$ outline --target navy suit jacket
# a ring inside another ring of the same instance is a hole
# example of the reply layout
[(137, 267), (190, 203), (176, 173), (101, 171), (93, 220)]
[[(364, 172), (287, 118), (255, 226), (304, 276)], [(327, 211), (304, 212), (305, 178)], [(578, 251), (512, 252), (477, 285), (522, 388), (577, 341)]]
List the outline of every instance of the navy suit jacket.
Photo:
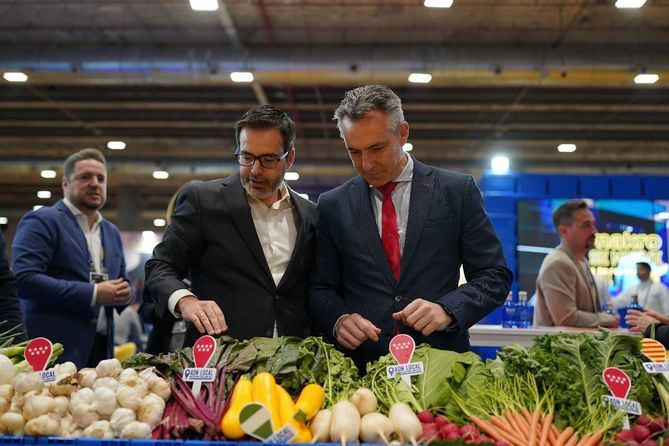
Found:
[[(345, 313), (359, 313), (382, 330), (379, 342), (366, 341), (354, 351), (348, 351), (359, 367), (388, 352), (388, 344), (397, 329), (414, 337), (417, 343), (426, 342), (437, 348), (462, 352), (469, 349), (468, 328), (503, 303), (510, 287), (513, 273), (507, 268), (500, 241), (484, 209), (480, 192), (472, 176), (442, 170), (415, 161), (407, 229), (399, 277), (395, 280), (381, 242), (373, 211), (368, 183), (362, 177), (357, 177), (338, 187), (321, 195), (318, 204), (317, 240), (310, 286), (310, 311), (315, 323), (330, 338), (336, 321)], [(403, 325), (399, 325), (391, 316), (419, 297), (446, 306), (458, 322), (454, 327), (426, 337)], [(461, 264), (468, 282), (458, 288)]]
[[(85, 237), (73, 215), (62, 200), (50, 207), (45, 207), (27, 214), (19, 222), (13, 242), (13, 269), (18, 281), (18, 291), (25, 319), (28, 336), (32, 338), (42, 336), (64, 345), (64, 354), (59, 358), (59, 362), (72, 361), (79, 367), (85, 366), (90, 354), (96, 330), (99, 306), (91, 307), (91, 301), (94, 287), (89, 278), (89, 254)], [(103, 220), (101, 224), (101, 235), (104, 252), (104, 264), (110, 280), (121, 277), (128, 281), (120, 233), (110, 221)]]

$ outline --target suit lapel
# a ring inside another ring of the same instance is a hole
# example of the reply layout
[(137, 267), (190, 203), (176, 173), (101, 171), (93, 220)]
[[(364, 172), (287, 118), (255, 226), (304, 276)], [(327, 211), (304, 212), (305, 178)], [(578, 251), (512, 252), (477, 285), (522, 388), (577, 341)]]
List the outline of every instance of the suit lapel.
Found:
[(277, 287), (278, 288), (282, 286), (292, 272), (302, 255), (304, 248), (304, 239), (308, 230), (306, 218), (306, 210), (304, 204), (296, 198), (296, 193), (286, 186), (290, 195), (291, 202), (297, 211), (297, 221), (295, 222), (297, 231), (296, 238), (289, 263)]
[(414, 169), (411, 187), (411, 193), (408, 218), (405, 241), (401, 262), (400, 275), (397, 282), (401, 280), (416, 250), (423, 228), (425, 221), (431, 207), (435, 191), (435, 178), (430, 168), (419, 162), (414, 159)]
[(374, 214), (371, 202), (369, 186), (361, 177), (356, 177), (349, 188), (349, 197), (354, 215), (354, 219), (357, 224), (364, 242), (367, 246), (383, 274), (384, 278), (388, 281), (391, 286), (395, 287), (395, 280), (388, 260), (379, 235), (379, 230), (374, 218)]
[[(593, 294), (593, 289), (590, 285), (591, 281), (587, 274), (584, 270), (580, 262), (574, 255), (570, 249), (565, 245), (561, 243), (560, 249), (567, 254), (574, 264), (577, 270), (579, 275), (583, 281), (588, 292), (591, 298), (591, 302), (593, 306), (594, 312), (599, 312), (599, 301), (598, 295)], [(595, 292), (597, 294), (596, 285), (593, 276), (592, 280)]]
[(228, 208), (229, 213), (236, 227), (239, 234), (269, 280), (274, 283), (255, 228), (250, 209), (245, 192), (241, 184), (239, 173), (226, 179), (222, 184), (221, 195)]
[(64, 202), (61, 200), (56, 205), (61, 213), (64, 215), (64, 219), (67, 223), (66, 225), (67, 231), (73, 239), (76, 244), (80, 249), (82, 257), (87, 263), (90, 256), (87, 243), (84, 235), (75, 217)]

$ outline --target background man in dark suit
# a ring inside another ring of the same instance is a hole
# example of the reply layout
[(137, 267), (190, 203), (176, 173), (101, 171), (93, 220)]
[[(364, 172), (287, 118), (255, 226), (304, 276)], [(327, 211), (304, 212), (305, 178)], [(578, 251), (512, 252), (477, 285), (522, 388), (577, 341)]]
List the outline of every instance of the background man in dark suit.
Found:
[[(63, 362), (72, 361), (79, 367), (96, 364), (109, 355), (114, 336), (108, 330), (113, 324), (112, 307), (125, 305), (131, 297), (120, 234), (116, 226), (102, 217), (99, 211), (105, 204), (107, 188), (106, 160), (98, 149), (84, 149), (73, 154), (65, 161), (62, 185), (65, 198), (52, 206), (28, 213), (20, 220), (13, 242), (13, 268), (18, 280), (18, 288), (29, 338), (41, 336), (64, 345), (64, 354), (58, 359)], [(111, 338), (111, 346), (107, 341)]]
[[(426, 342), (438, 348), (465, 352), (469, 347), (468, 328), (504, 302), (513, 276), (506, 265), (500, 242), (483, 207), (481, 194), (471, 176), (446, 171), (425, 165), (408, 156), (402, 149), (408, 138), (409, 125), (404, 119), (400, 98), (386, 86), (369, 85), (349, 91), (335, 113), (335, 118), (353, 165), (360, 176), (320, 196), (318, 207), (318, 233), (310, 289), (310, 307), (315, 323), (327, 334), (332, 334), (339, 345), (351, 351), (351, 355), (359, 366), (388, 352), (388, 343), (393, 335), (400, 332), (412, 335), (417, 343)], [(460, 265), (463, 265), (468, 283), (458, 287)]]
[[(283, 335), (304, 336), (309, 326), (307, 311), (307, 279), (311, 260), (315, 218), (315, 205), (289, 189), (284, 182), (284, 175), (295, 159), (295, 125), (286, 113), (270, 106), (258, 106), (248, 111), (235, 126), (237, 145), (236, 158), (240, 166), (240, 172), (225, 179), (187, 185), (179, 195), (175, 211), (163, 239), (146, 265), (146, 285), (151, 296), (156, 301), (158, 314), (172, 314), (189, 322), (186, 343), (191, 345), (201, 332), (217, 336), (223, 332), (240, 339), (261, 336)], [(187, 290), (181, 280), (189, 275), (193, 287)]]
[(15, 340), (20, 342), (26, 339), (25, 329), (17, 292), (16, 279), (11, 271), (7, 260), (6, 249), (6, 241), (3, 234), (0, 231), (0, 332), (4, 332), (11, 329), (13, 330)]

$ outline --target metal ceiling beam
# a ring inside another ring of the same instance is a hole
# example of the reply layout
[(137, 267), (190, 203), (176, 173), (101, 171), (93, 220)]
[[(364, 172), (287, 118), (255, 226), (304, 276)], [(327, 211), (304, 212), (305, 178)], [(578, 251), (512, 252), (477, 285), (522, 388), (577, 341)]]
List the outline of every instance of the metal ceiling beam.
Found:
[[(419, 65), (429, 71), (450, 70), (493, 70), (498, 67), (504, 70), (525, 70), (536, 71), (581, 69), (590, 70), (626, 70), (631, 73), (643, 66), (650, 70), (669, 70), (669, 45), (645, 45), (640, 48), (635, 45), (616, 44), (598, 45), (564, 45), (556, 49), (548, 49), (543, 45), (524, 45), (521, 49), (504, 46), (449, 46), (427, 45), (331, 47), (327, 46), (311, 47), (284, 46), (237, 49), (217, 46), (172, 46), (168, 47), (133, 45), (130, 52), (126, 46), (88, 47), (0, 46), (0, 69), (22, 69), (34, 72), (57, 72), (70, 73), (76, 66), (80, 73), (110, 73), (122, 78), (144, 73), (158, 74), (164, 72), (173, 75), (181, 73), (210, 73), (212, 67), (224, 72), (250, 68), (254, 73), (271, 72), (293, 73), (306, 71), (314, 75), (322, 71), (337, 71), (348, 76), (349, 82), (356, 82), (357, 73), (364, 73), (366, 69), (380, 74), (389, 71), (411, 72)], [(357, 69), (351, 71), (353, 64)]]

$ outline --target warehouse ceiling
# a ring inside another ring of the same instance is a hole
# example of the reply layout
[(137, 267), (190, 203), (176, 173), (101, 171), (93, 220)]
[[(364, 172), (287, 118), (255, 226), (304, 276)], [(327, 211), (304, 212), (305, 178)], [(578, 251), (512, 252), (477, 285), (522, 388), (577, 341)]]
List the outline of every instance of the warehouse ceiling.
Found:
[[(86, 146), (103, 149), (110, 162), (110, 198), (105, 214), (128, 228), (149, 228), (180, 184), (192, 178), (211, 179), (234, 172), (232, 123), (247, 109), (259, 103), (270, 103), (293, 113), (298, 129), (296, 170), (301, 174), (294, 188), (313, 197), (354, 174), (330, 116), (347, 89), (370, 82), (387, 83), (402, 97), (416, 158), (441, 166), (481, 175), (495, 153), (509, 155), (512, 169), (537, 172), (630, 173), (666, 174), (669, 158), (669, 0), (650, 0), (640, 9), (617, 9), (613, 0), (456, 0), (450, 9), (424, 8), (422, 0), (235, 0), (222, 2), (216, 12), (194, 12), (186, 0), (131, 0), (114, 2), (98, 0), (0, 0), (0, 71), (22, 71), (29, 75), (28, 83), (0, 83), (0, 213), (14, 221), (35, 204), (51, 204), (61, 196), (59, 180), (40, 178), (41, 169), (56, 168), (69, 153)], [(638, 72), (657, 73), (661, 80), (654, 85), (634, 85), (633, 78)], [(229, 77), (231, 71), (253, 71), (255, 82), (235, 85)], [(409, 72), (425, 72), (433, 75), (430, 85), (409, 84)], [(575, 153), (560, 153), (555, 149), (560, 142), (577, 144)], [(109, 140), (124, 140), (127, 149), (114, 151), (105, 148)], [(170, 172), (168, 180), (153, 179), (156, 168)], [(52, 199), (37, 199), (36, 190), (51, 190)], [(124, 206), (135, 211), (135, 217), (120, 218)]]

